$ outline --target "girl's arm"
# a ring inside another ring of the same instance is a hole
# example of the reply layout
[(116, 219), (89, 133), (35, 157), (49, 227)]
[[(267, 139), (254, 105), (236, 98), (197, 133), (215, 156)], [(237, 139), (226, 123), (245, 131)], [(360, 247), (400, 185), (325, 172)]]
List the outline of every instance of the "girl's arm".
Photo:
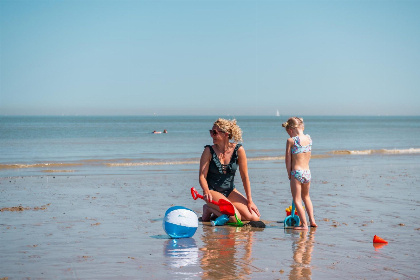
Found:
[(292, 162), (292, 158), (291, 149), (294, 143), (293, 139), (291, 138), (289, 138), (286, 143), (285, 160), (286, 168), (289, 180), (291, 179)]
[(238, 161), (239, 169), (243, 185), (247, 199), (248, 203), (248, 209), (250, 213), (255, 212), (260, 218), (260, 214), (258, 209), (256, 205), (253, 203), (252, 198), (250, 182), (248, 174), (247, 161), (246, 155), (245, 151), (243, 147), (238, 148)]
[(207, 178), (208, 171), (211, 158), (211, 154), (210, 149), (206, 147), (202, 154), (200, 161), (199, 177), (199, 181), (201, 188), (202, 186), (204, 199), (206, 201), (211, 201), (212, 197), (209, 190), (206, 178)]

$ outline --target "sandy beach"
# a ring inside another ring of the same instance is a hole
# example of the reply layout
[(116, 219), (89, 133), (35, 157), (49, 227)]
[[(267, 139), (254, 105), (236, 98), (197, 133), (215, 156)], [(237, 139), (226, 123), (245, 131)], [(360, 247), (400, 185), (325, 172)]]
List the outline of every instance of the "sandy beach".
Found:
[[(284, 229), (285, 208), (291, 204), (291, 197), (282, 162), (251, 162), (249, 167), (254, 199), (267, 226), (265, 229), (225, 227), (213, 227), (201, 222), (193, 238), (171, 240), (162, 229), (163, 214), (170, 206), (179, 205), (192, 209), (201, 217), (202, 201), (193, 201), (188, 190), (192, 186), (198, 187), (196, 166), (192, 165), (161, 167), (134, 175), (105, 175), (79, 176), (71, 174), (0, 178), (0, 224), (2, 253), (0, 257), (0, 279), (271, 279), (418, 279), (420, 225), (418, 223), (420, 199), (418, 165), (418, 157), (389, 156), (340, 156), (332, 158), (314, 159), (311, 166), (314, 176), (311, 193), (319, 228), (304, 232)], [(375, 247), (371, 240), (375, 234), (389, 241), (388, 245)]]

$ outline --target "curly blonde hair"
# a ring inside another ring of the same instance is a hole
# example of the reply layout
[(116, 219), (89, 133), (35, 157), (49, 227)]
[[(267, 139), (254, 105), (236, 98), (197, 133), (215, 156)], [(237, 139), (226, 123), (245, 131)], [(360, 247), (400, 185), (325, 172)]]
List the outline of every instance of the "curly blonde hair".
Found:
[(304, 129), (304, 125), (303, 118), (296, 117), (292, 117), (287, 120), (289, 121), (284, 122), (282, 125), (283, 128), (284, 126), (286, 130), (289, 129), (297, 128), (301, 128)]
[(214, 125), (218, 126), (223, 132), (229, 133), (229, 139), (234, 139), (235, 142), (242, 142), (242, 131), (238, 125), (235, 119), (231, 120), (230, 120), (219, 118), (214, 123)]

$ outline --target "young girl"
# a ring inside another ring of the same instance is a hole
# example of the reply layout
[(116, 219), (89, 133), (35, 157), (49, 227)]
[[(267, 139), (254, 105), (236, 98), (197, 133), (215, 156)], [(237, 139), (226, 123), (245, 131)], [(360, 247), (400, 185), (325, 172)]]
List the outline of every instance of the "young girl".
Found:
[(285, 158), (286, 167), (290, 183), (291, 190), (293, 198), (301, 223), (301, 225), (293, 228), (297, 230), (307, 230), (308, 228), (306, 217), (302, 203), (302, 199), (309, 217), (310, 227), (316, 227), (313, 211), (313, 206), (309, 194), (311, 175), (309, 167), (309, 163), (311, 156), (311, 151), (312, 141), (309, 135), (304, 135), (304, 125), (303, 118), (293, 117), (288, 119), (289, 120), (281, 125), (285, 128), (290, 137), (287, 140)]

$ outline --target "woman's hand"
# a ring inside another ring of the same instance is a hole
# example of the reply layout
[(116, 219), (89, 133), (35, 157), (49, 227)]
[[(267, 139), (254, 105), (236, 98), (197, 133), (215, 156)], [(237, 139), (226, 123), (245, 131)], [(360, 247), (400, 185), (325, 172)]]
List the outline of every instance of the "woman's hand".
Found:
[(249, 201), (248, 204), (248, 208), (250, 212), (250, 213), (255, 212), (259, 218), (260, 216), (260, 214), (258, 209), (256, 205), (251, 201)]
[(210, 192), (206, 193), (204, 193), (203, 198), (206, 202), (211, 202), (212, 200), (212, 194), (211, 196)]

